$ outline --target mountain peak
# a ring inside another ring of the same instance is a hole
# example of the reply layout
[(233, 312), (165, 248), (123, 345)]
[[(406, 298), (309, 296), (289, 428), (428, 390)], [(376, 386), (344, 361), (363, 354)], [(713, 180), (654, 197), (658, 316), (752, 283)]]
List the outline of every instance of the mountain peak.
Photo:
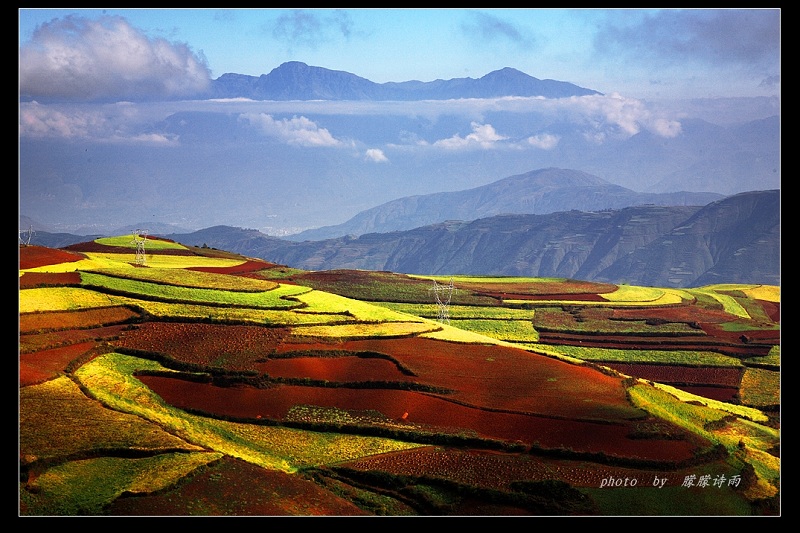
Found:
[(511, 67), (506, 67), (489, 73), (478, 79), (466, 78), (425, 82), (402, 82), (376, 83), (348, 72), (307, 65), (299, 61), (287, 61), (261, 77), (226, 74), (213, 81), (212, 92), (215, 97), (231, 98), (240, 97), (267, 100), (362, 100), (385, 101), (443, 100), (465, 98), (493, 98), (509, 96), (558, 98), (596, 94), (601, 93), (566, 82), (538, 79)]
[(490, 79), (537, 79), (523, 72), (518, 70), (511, 67), (505, 67), (498, 70), (492, 71), (480, 78), (481, 80)]

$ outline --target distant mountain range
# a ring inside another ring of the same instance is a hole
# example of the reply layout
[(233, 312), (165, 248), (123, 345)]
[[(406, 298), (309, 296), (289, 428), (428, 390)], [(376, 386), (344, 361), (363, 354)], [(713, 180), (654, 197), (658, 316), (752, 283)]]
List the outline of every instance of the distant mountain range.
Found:
[(566, 82), (546, 79), (541, 80), (509, 67), (494, 71), (478, 79), (460, 78), (428, 82), (412, 81), (376, 83), (351, 73), (312, 66), (296, 61), (282, 63), (268, 74), (254, 76), (232, 73), (227, 73), (212, 81), (210, 90), (206, 97), (219, 98), (233, 98), (242, 97), (257, 100), (365, 100), (388, 101), (439, 100), (462, 98), (489, 98), (507, 96), (539, 96), (550, 98), (591, 95), (601, 93)]
[[(158, 222), (194, 230), (222, 224), (254, 228), (271, 235), (315, 239), (412, 228), (448, 219), (468, 220), (505, 213), (542, 214), (561, 210), (615, 208), (631, 204), (628, 200), (586, 206), (565, 194), (560, 203), (549, 193), (550, 207), (543, 199), (536, 199), (536, 212), (496, 206), (490, 199), (476, 200), (474, 213), (431, 203), (446, 199), (429, 195), (475, 188), (537, 168), (576, 168), (633, 192), (686, 194), (679, 191), (724, 195), (780, 188), (780, 107), (778, 99), (709, 100), (691, 103), (690, 110), (704, 109), (701, 118), (622, 97), (599, 97), (600, 92), (565, 82), (538, 79), (509, 67), (478, 78), (375, 83), (350, 73), (293, 62), (284, 63), (265, 75), (222, 74), (198, 99), (175, 106), (158, 102), (155, 118), (143, 121), (137, 134), (127, 132), (127, 142), (108, 142), (90, 137), (26, 136), (19, 138), (20, 212), (61, 232), (105, 235), (146, 215), (152, 228)], [(752, 120), (708, 122), (716, 108), (734, 106), (745, 109), (757, 108)], [(383, 207), (410, 214), (416, 197), (427, 204), (418, 214), (441, 212), (434, 218), (421, 217), (397, 226)], [(713, 197), (668, 201), (703, 205)], [(670, 134), (654, 126), (663, 112)]]
[(404, 197), (361, 212), (343, 224), (308, 230), (285, 238), (292, 240), (317, 240), (376, 232), (382, 233), (415, 228), (449, 220), (472, 220), (502, 214), (545, 214), (571, 210), (596, 211), (648, 204), (663, 206), (701, 206), (723, 198), (722, 194), (685, 192), (663, 193), (640, 193), (608, 182), (596, 176), (581, 171), (555, 168), (547, 168), (513, 176), (469, 190)]
[(172, 234), (167, 237), (187, 245), (208, 246), (307, 270), (359, 269), (391, 271), (412, 274), (456, 274), (555, 277), (661, 287), (692, 287), (718, 283), (744, 283), (780, 285), (780, 194), (778, 190), (741, 193), (701, 206), (640, 206), (597, 212), (570, 211), (539, 215), (500, 215), (467, 222), (456, 221), (440, 223), (410, 230), (315, 241), (293, 242), (265, 235), (255, 230), (218, 226), (187, 234)]
[[(462, 274), (555, 277), (684, 288), (718, 282), (780, 284), (780, 190), (754, 191), (725, 197), (714, 193), (637, 193), (587, 173), (571, 169), (545, 168), (509, 177), (490, 184), (465, 191), (414, 196), (399, 199), (362, 212), (344, 224), (309, 231), (280, 239), (256, 230), (220, 225), (192, 232), (168, 225), (147, 228), (150, 234), (164, 236), (188, 245), (209, 246), (307, 270), (355, 269), (386, 270), (411, 274)], [(54, 233), (28, 217), (20, 217), (20, 240), (28, 227), (35, 232), (30, 243), (60, 248), (99, 237)], [(126, 234), (147, 224), (123, 226), (115, 234)]]

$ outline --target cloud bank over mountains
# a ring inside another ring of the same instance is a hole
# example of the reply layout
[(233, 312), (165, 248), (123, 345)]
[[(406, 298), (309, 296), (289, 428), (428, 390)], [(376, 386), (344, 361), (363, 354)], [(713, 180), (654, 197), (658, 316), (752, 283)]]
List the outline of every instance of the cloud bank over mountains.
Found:
[[(259, 100), (245, 97), (207, 98), (215, 81), (203, 55), (186, 44), (148, 36), (119, 16), (91, 20), (71, 16), (40, 25), (29, 42), (20, 48), (20, 212), (63, 229), (119, 227), (148, 215), (160, 222), (196, 229), (216, 224), (240, 225), (279, 235), (343, 222), (360, 211), (403, 196), (468, 189), (531, 170), (553, 166), (586, 171), (633, 190), (665, 192), (684, 190), (727, 194), (780, 187), (778, 125), (760, 122), (780, 114), (779, 98), (716, 99), (705, 102), (648, 102), (613, 92), (551, 98), (528, 96), (468, 97), (416, 100)], [(355, 75), (297, 64), (280, 72), (297, 76), (310, 71), (316, 83), (332, 78), (336, 83), (372, 83)], [(514, 30), (482, 18), (473, 22), (499, 39), (514, 40)], [(738, 53), (754, 66), (764, 59), (755, 43), (745, 37)], [(282, 31), (301, 39), (297, 24), (313, 26), (314, 19), (284, 19)], [(505, 68), (491, 82), (527, 80), (530, 76)], [(619, 47), (631, 36), (605, 34), (603, 47)]]

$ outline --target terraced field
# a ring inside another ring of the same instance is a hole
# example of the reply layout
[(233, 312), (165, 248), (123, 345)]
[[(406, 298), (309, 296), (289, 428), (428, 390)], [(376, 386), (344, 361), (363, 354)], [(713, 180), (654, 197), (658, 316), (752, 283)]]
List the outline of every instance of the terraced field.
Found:
[(766, 515), (780, 512), (780, 305), (778, 288), (728, 285), (678, 290), (590, 283), (577, 280), (469, 277), (435, 278), (454, 287), (444, 320), (435, 299), (433, 278), (366, 271), (307, 272), (222, 252), (151, 237), (144, 262), (137, 261), (132, 236), (120, 236), (57, 249), (20, 246), (20, 515), (332, 515)]

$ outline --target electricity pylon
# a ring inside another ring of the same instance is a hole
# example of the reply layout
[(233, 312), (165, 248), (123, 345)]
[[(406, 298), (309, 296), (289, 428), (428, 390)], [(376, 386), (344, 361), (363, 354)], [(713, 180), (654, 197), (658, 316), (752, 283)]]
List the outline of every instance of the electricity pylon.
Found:
[(433, 286), (430, 290), (434, 292), (438, 308), (438, 322), (449, 324), (449, 307), (454, 289), (452, 278), (451, 277), (449, 284), (445, 285), (437, 283), (437, 281), (433, 279)]
[(136, 255), (135, 264), (144, 266), (146, 264), (145, 245), (147, 237), (148, 231), (140, 229), (135, 229), (133, 236), (134, 237), (132, 243), (136, 245)]
[(31, 225), (28, 230), (19, 230), (19, 239), (20, 243), (26, 246), (30, 245), (31, 240), (34, 233), (35, 233)]

